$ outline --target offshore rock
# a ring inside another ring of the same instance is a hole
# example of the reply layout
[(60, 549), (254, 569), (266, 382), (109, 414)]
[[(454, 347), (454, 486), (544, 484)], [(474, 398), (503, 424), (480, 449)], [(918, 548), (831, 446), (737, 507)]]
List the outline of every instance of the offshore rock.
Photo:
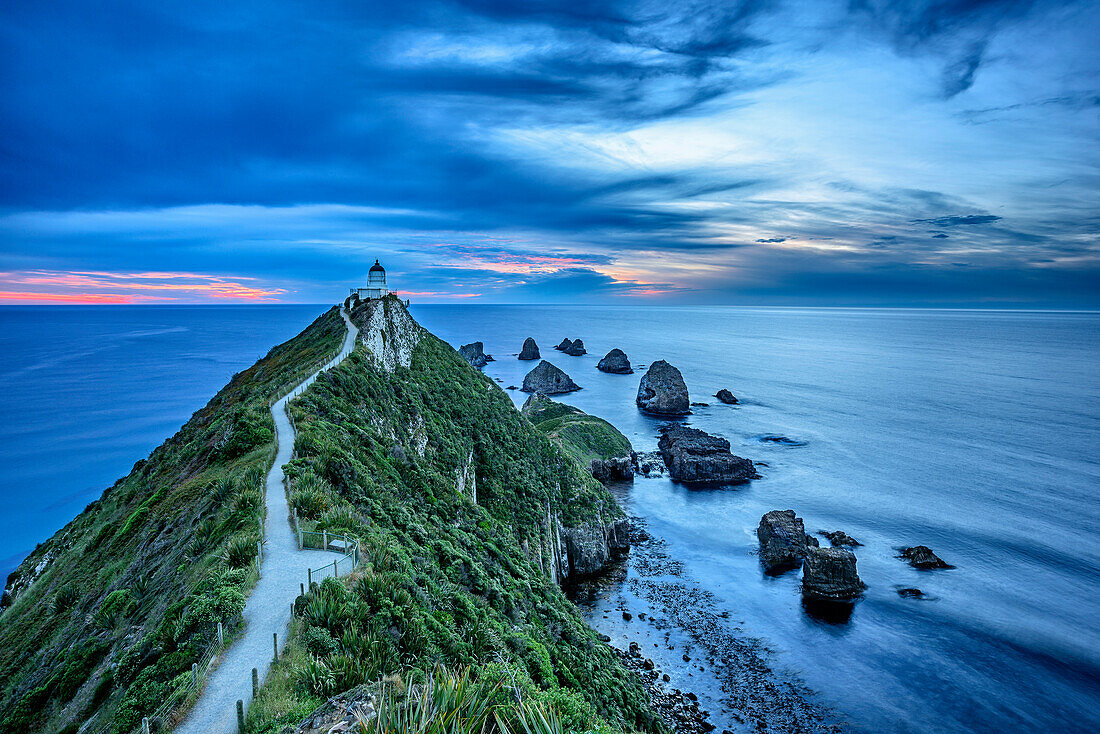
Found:
[(601, 372), (616, 374), (629, 374), (634, 373), (627, 356), (621, 349), (615, 348), (610, 351), (598, 363), (597, 367)]
[(920, 545), (913, 547), (909, 547), (902, 549), (900, 556), (909, 561), (910, 565), (916, 568), (924, 570), (954, 568), (941, 559), (927, 546)]
[(493, 358), (489, 355), (486, 355), (483, 350), (484, 344), (480, 341), (469, 344), (462, 345), (459, 350), (460, 355), (476, 368), (484, 367)]
[(572, 345), (572, 341), (566, 337), (565, 339), (555, 347), (556, 350), (563, 351), (570, 347)]
[(540, 359), (540, 353), (537, 344), (533, 338), (529, 337), (524, 342), (521, 351), (518, 356), (518, 360), (531, 360)]
[(631, 480), (634, 476), (634, 469), (631, 456), (606, 459), (595, 459), (590, 462), (589, 469), (594, 478), (604, 482), (618, 480)]
[(737, 398), (727, 389), (720, 389), (714, 396), (721, 402), (725, 404), (738, 404), (739, 402)]
[(758, 477), (752, 461), (730, 453), (730, 444), (726, 439), (692, 428), (674, 425), (662, 427), (658, 447), (673, 479), (684, 483), (706, 483), (739, 484)]
[(829, 540), (831, 545), (835, 547), (846, 546), (857, 547), (862, 545), (862, 544), (844, 532), (839, 531), (820, 531), (820, 534)]
[(522, 391), (532, 393), (542, 393), (548, 395), (566, 393), (581, 389), (564, 371), (543, 359), (539, 364), (526, 375), (523, 382)]
[(687, 387), (679, 370), (663, 359), (653, 363), (640, 381), (636, 402), (639, 408), (648, 413), (663, 415), (685, 415), (689, 413), (689, 400)]
[(841, 548), (820, 548), (808, 547), (806, 551), (803, 567), (802, 595), (811, 599), (830, 601), (849, 601), (860, 595), (866, 586), (859, 577), (856, 568), (856, 557), (851, 551)]
[(581, 356), (588, 353), (587, 352), (581, 339), (577, 339), (569, 344), (569, 345), (561, 350), (566, 354), (572, 356)]
[(760, 546), (760, 559), (769, 573), (796, 567), (801, 564), (806, 555), (808, 546), (803, 520), (797, 517), (793, 510), (774, 510), (763, 515), (757, 529), (757, 534)]

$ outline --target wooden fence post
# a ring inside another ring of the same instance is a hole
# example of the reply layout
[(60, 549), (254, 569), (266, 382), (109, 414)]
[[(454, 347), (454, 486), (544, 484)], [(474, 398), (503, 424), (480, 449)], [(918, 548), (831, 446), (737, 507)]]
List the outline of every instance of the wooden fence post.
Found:
[(193, 685), (194, 685), (197, 691), (198, 688), (198, 663), (193, 663), (191, 668)]
[(243, 734), (245, 724), (243, 702), (242, 700), (238, 699), (236, 704), (236, 708), (238, 728), (238, 734)]
[(328, 537), (327, 530), (323, 530), (323, 544), (322, 549), (327, 551), (328, 547)]
[(218, 640), (219, 648), (224, 647), (224, 631), (222, 622), (218, 622), (217, 627)]
[(277, 633), (273, 633), (273, 641), (274, 655), (273, 660), (277, 663), (279, 656), (278, 641), (278, 637)]
[(334, 575), (334, 577), (337, 578), (339, 577), (338, 566), (338, 562), (339, 558), (333, 561)]
[(258, 668), (253, 668), (251, 673), (252, 687), (252, 694), (253, 700), (257, 695), (259, 687), (258, 672)]
[(305, 585), (304, 583), (300, 583), (300, 594), (303, 595), (305, 594)]
[(312, 587), (312, 569), (307, 569), (307, 579), (310, 587)]
[(142, 729), (142, 734), (150, 734), (150, 724), (149, 720), (146, 716), (145, 718), (143, 718), (141, 723)]
[(263, 558), (262, 545), (262, 541), (257, 541), (257, 558), (260, 563), (262, 563)]

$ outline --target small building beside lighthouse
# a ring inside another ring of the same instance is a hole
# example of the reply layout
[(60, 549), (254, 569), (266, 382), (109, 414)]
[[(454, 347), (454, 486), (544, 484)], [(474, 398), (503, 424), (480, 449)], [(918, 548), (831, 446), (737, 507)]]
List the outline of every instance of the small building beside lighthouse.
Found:
[(385, 269), (380, 264), (377, 258), (375, 264), (369, 269), (367, 285), (365, 288), (351, 288), (351, 295), (357, 297), (362, 300), (379, 299), (389, 294), (390, 290), (388, 289)]

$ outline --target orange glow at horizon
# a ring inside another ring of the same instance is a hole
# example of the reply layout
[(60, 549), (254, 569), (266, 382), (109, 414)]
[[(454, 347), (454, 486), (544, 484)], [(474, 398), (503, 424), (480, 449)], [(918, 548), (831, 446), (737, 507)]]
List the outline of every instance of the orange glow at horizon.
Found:
[[(244, 284), (238, 281), (253, 281), (251, 277), (227, 277), (186, 272), (158, 272), (51, 271), (37, 270), (16, 272), (0, 272), (0, 285), (45, 286), (52, 290), (0, 290), (0, 302), (71, 303), (80, 304), (115, 303), (121, 304), (154, 301), (178, 301), (186, 298), (227, 300), (271, 301), (288, 291), (280, 288), (266, 288)], [(165, 294), (151, 296), (150, 292)]]

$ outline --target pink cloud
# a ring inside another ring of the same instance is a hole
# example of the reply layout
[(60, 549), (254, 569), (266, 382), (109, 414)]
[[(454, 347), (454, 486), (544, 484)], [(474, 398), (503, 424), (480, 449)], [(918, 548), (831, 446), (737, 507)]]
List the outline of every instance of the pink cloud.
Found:
[(151, 301), (240, 300), (247, 301), (273, 301), (286, 290), (278, 288), (266, 288), (241, 282), (256, 280), (249, 277), (232, 277), (184, 272), (158, 272), (52, 271), (38, 270), (0, 273), (0, 285), (31, 287), (30, 290), (14, 290), (0, 291), (0, 302), (109, 303), (133, 303)]

